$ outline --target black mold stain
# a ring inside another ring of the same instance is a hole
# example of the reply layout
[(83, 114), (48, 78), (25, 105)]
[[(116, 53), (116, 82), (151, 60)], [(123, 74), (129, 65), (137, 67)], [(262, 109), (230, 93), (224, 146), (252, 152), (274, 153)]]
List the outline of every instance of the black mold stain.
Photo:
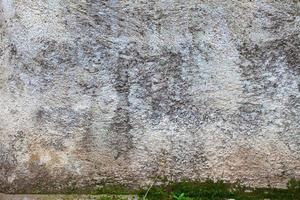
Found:
[[(129, 97), (130, 89), (131, 85), (129, 72), (132, 67), (137, 64), (137, 60), (135, 58), (138, 56), (133, 54), (138, 53), (134, 49), (134, 44), (129, 44), (124, 50), (119, 51), (119, 56), (117, 60), (117, 64), (114, 68), (112, 72), (113, 76), (113, 84), (118, 94), (119, 102), (110, 126), (111, 135), (109, 135), (109, 143), (113, 149), (117, 152), (114, 159), (118, 159), (122, 154), (126, 154), (129, 150), (133, 148), (132, 137), (133, 137), (130, 133), (132, 126), (130, 122), (130, 104)], [(124, 58), (124, 56), (130, 57), (128, 59)]]
[[(36, 125), (41, 132), (45, 134), (49, 134), (51, 136), (46, 143), (42, 144), (45, 146), (49, 146), (59, 151), (64, 149), (65, 147), (63, 143), (64, 139), (76, 137), (73, 134), (79, 131), (84, 133), (84, 138), (88, 137), (85, 130), (89, 130), (90, 125), (92, 120), (92, 117), (89, 111), (85, 112), (77, 112), (67, 107), (51, 108), (47, 108), (41, 107), (36, 113), (36, 117), (35, 121)], [(92, 144), (89, 142), (83, 142), (85, 147), (88, 148)], [(55, 134), (50, 134), (48, 131), (48, 129), (57, 131)]]
[(8, 178), (15, 173), (17, 173), (18, 163), (16, 152), (24, 152), (25, 147), (25, 143), (24, 141), (25, 137), (25, 133), (21, 130), (20, 130), (10, 137), (13, 139), (9, 142), (4, 144), (5, 143), (0, 142), (0, 192), (10, 192), (11, 188), (11, 183), (8, 184)]
[(186, 111), (186, 107), (189, 103), (189, 100), (187, 92), (189, 85), (184, 79), (182, 73), (183, 62), (181, 53), (179, 52), (176, 53), (166, 50), (157, 59), (158, 61), (157, 66), (154, 70), (153, 74), (156, 78), (152, 82), (154, 90), (150, 91), (151, 95), (151, 100), (152, 114), (151, 119), (155, 122), (159, 122), (163, 115), (169, 115), (172, 121), (173, 119), (175, 122), (177, 117), (182, 118)]
[(9, 57), (10, 55), (9, 59), (11, 63), (15, 58), (17, 58), (18, 53), (17, 48), (15, 44), (11, 44), (9, 45), (10, 51)]
[(115, 159), (118, 159), (123, 153), (127, 153), (132, 147), (133, 149), (132, 138), (133, 137), (130, 133), (131, 128), (132, 129), (130, 122), (129, 113), (127, 109), (125, 108), (118, 107), (115, 112), (115, 115), (111, 124), (110, 129), (111, 132), (109, 136), (110, 138), (110, 142), (109, 142), (113, 150), (117, 150), (116, 151)]
[[(259, 133), (264, 121), (263, 115), (267, 114), (267, 112), (275, 112), (264, 107), (259, 103), (259, 99), (277, 101), (283, 88), (286, 87), (286, 80), (291, 82), (300, 75), (300, 41), (299, 34), (295, 34), (293, 35), (289, 35), (281, 39), (278, 39), (260, 44), (243, 44), (239, 49), (242, 61), (240, 65), (242, 81), (244, 83), (243, 94), (244, 101), (240, 102), (239, 113), (236, 113), (236, 121), (235, 121), (240, 133)], [(289, 118), (294, 121), (297, 121), (297, 118), (290, 114), (287, 114), (288, 110), (295, 110), (296, 103), (291, 103), (282, 106), (283, 111), (281, 115), (285, 115), (284, 120)], [(292, 77), (289, 79), (283, 79), (284, 76)], [(242, 124), (242, 127), (237, 125)], [(274, 123), (273, 121), (267, 123)]]
[(290, 69), (295, 73), (300, 74), (300, 34), (292, 34), (294, 35), (289, 35), (284, 38), (275, 40), (268, 42), (263, 43), (262, 45), (252, 44), (243, 44), (239, 49), (240, 52), (244, 59), (246, 59), (251, 62), (251, 65), (245, 66), (241, 66), (243, 71), (243, 76), (245, 77), (254, 73), (259, 75), (261, 72), (261, 70), (267, 70), (272, 72), (276, 67), (277, 62), (285, 62)]
[(70, 44), (66, 43), (60, 43), (54, 40), (51, 40), (47, 41), (42, 41), (44, 45), (43, 46), (37, 55), (34, 59), (35, 62), (40, 66), (41, 66), (41, 73), (47, 74), (55, 71), (57, 73), (61, 73), (67, 70), (72, 67), (76, 58), (76, 51)]
[[(11, 150), (12, 145), (6, 145), (1, 143), (0, 144), (0, 193), (1, 191), (3, 192), (8, 191), (9, 186), (7, 183), (7, 179), (14, 169), (16, 169), (17, 165), (17, 160), (13, 152), (14, 152), (13, 147)], [(10, 147), (8, 148), (7, 146), (8, 146)]]

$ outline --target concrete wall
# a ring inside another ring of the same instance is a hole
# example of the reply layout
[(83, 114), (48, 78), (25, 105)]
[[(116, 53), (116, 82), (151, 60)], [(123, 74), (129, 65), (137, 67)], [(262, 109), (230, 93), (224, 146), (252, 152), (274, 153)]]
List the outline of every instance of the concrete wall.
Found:
[(284, 187), (288, 179), (300, 177), (300, 25), (300, 4), (290, 0), (133, 0), (0, 0), (0, 192), (13, 192), (58, 191), (73, 186), (81, 187), (106, 183), (115, 183), (133, 186), (143, 186), (151, 183), (156, 176), (176, 181), (184, 178), (193, 179), (222, 179), (233, 182), (238, 180), (252, 186), (265, 186)]

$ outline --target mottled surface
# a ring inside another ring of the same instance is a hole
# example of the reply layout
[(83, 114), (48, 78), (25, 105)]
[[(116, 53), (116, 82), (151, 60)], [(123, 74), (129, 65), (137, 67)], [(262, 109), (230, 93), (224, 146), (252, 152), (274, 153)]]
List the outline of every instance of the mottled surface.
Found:
[(150, 0), (0, 0), (0, 192), (41, 192), (62, 191), (67, 188), (100, 185), (107, 183), (125, 184), (131, 186), (146, 186), (157, 176), (170, 180), (211, 178), (237, 181), (254, 186), (270, 186), (283, 187), (291, 177), (300, 178), (300, 3), (296, 0)]

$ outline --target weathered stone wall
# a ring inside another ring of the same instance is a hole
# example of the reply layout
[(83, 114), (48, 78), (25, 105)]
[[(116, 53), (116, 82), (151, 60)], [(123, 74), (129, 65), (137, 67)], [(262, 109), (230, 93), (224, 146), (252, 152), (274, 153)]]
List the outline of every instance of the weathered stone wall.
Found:
[(284, 186), (288, 179), (300, 177), (300, 8), (298, 1), (285, 0), (82, 0), (1, 0), (0, 25), (0, 192), (16, 192), (55, 191), (73, 186), (82, 186), (113, 183), (141, 186), (150, 184), (155, 176), (164, 177), (170, 180), (211, 178), (237, 181), (254, 186)]

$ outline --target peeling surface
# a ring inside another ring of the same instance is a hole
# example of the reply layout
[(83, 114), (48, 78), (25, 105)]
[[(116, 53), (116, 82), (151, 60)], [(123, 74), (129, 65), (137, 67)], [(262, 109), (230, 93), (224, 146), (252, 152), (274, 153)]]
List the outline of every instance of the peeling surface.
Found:
[(283, 187), (290, 178), (300, 178), (300, 78), (300, 4), (294, 0), (274, 1), (269, 0), (255, 1), (182, 0), (154, 1), (121, 1), (63, 0), (41, 1), (0, 0), (0, 192), (8, 193), (21, 192), (48, 192), (63, 191), (70, 188), (94, 186), (106, 183), (123, 184), (134, 187), (144, 186), (152, 183), (154, 177), (158, 176), (174, 181), (184, 179), (222, 179), (233, 182), (238, 180), (250, 186), (266, 186)]

